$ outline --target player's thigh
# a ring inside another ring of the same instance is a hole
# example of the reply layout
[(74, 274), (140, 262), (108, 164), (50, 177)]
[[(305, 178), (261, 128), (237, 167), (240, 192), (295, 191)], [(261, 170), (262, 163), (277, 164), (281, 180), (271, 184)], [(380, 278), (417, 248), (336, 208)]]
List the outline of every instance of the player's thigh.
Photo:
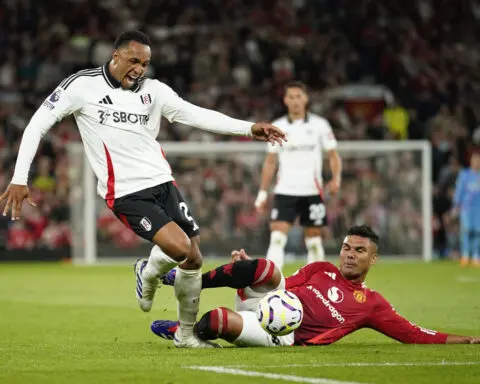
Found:
[(164, 184), (164, 189), (161, 196), (159, 196), (167, 214), (188, 236), (190, 238), (199, 237), (199, 227), (196, 221), (193, 217), (191, 211), (185, 201), (185, 200), (176, 186), (172, 181)]
[(322, 198), (320, 195), (314, 195), (308, 196), (300, 197), (298, 203), (298, 209), (300, 217), (300, 223), (303, 227), (318, 228), (328, 225), (327, 218), (327, 214), (326, 207)]
[(122, 223), (134, 231), (139, 236), (145, 239), (153, 242), (153, 238), (159, 230), (172, 221), (162, 207), (157, 204), (152, 194), (151, 189), (147, 189), (142, 191), (137, 192), (115, 199), (112, 210), (117, 217), (122, 221)]
[(242, 347), (264, 347), (287, 346), (292, 346), (294, 343), (294, 332), (284, 336), (273, 336), (262, 329), (258, 320), (255, 312), (249, 311), (236, 312), (241, 316), (243, 322), (242, 326), (242, 330), (238, 338), (233, 341), (233, 344)]
[[(154, 236), (152, 241), (157, 245), (170, 257), (179, 262), (184, 262), (187, 260), (191, 259), (192, 249), (193, 249), (191, 241), (187, 235), (174, 221), (170, 221), (157, 231)], [(188, 269), (195, 269), (193, 268), (185, 268)]]
[(295, 220), (298, 214), (296, 208), (297, 201), (297, 197), (292, 196), (277, 194), (274, 197), (272, 210), (270, 216), (271, 222), (270, 226), (272, 231), (275, 230), (279, 230), (283, 232), (288, 232), (288, 231)]

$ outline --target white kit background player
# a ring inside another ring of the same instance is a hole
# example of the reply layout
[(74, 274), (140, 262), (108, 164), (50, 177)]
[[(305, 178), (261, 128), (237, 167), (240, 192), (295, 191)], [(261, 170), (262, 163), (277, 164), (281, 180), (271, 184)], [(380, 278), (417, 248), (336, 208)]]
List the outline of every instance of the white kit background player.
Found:
[(334, 136), (330, 125), (326, 119), (308, 112), (308, 94), (306, 85), (301, 82), (296, 81), (287, 83), (283, 100), (288, 110), (287, 115), (272, 123), (285, 131), (289, 141), (281, 148), (268, 144), (268, 153), (264, 161), (261, 179), (261, 185), (255, 204), (258, 212), (264, 213), (268, 196), (268, 191), (278, 166), (277, 182), (274, 189), (274, 198), (270, 224), (271, 234), (269, 247), (267, 253), (267, 259), (272, 260), (281, 269), (284, 263), (284, 249), (287, 242), (287, 235), (297, 217), (304, 228), (305, 243), (308, 251), (308, 263), (324, 260), (325, 254), (322, 242), (322, 227), (327, 224), (326, 208), (323, 198), (322, 167), (322, 152), (327, 151), (332, 178), (326, 187), (331, 195), (336, 194), (340, 188), (342, 163), (337, 150), (337, 142)]
[(3, 214), (7, 215), (11, 207), (13, 221), (20, 218), (23, 199), (34, 205), (27, 185), (29, 170), (41, 139), (54, 124), (68, 115), (73, 114), (79, 129), (88, 159), (98, 179), (98, 192), (121, 221), (142, 237), (154, 243), (149, 259), (138, 260), (135, 266), (137, 300), (142, 310), (147, 312), (151, 309), (160, 276), (179, 264), (175, 286), (180, 326), (174, 341), (177, 347), (212, 347), (209, 343), (199, 340), (192, 332), (199, 306), (202, 258), (199, 248), (199, 232), (198, 227), (175, 184), (170, 167), (156, 138), (159, 132), (161, 117), (221, 134), (252, 136), (256, 139), (281, 144), (285, 137), (281, 130), (268, 123), (252, 123), (235, 119), (214, 111), (198, 107), (183, 100), (169, 87), (157, 80), (144, 78), (151, 56), (150, 39), (140, 31), (123, 32), (116, 40), (111, 61), (101, 67), (79, 71), (64, 80), (36, 111), (25, 130), (20, 147), (13, 178), (0, 200), (7, 202)]

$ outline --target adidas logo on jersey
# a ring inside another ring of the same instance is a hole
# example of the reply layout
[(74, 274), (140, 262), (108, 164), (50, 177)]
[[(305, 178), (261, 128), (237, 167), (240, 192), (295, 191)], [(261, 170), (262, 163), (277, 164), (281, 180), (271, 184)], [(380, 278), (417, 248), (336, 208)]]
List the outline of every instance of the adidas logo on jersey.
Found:
[(324, 271), (324, 273), (332, 279), (335, 280), (336, 278), (336, 273)]
[(107, 94), (103, 99), (98, 102), (101, 104), (108, 104), (113, 105), (113, 103), (109, 96)]

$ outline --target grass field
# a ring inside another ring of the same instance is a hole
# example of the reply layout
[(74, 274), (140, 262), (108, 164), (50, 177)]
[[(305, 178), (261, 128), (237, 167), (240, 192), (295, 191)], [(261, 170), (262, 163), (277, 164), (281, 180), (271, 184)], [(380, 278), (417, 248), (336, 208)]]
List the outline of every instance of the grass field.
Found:
[[(142, 313), (136, 306), (132, 268), (127, 266), (103, 267), (78, 267), (56, 264), (0, 264), (0, 383), (102, 383), (186, 383), (256, 383), (293, 382), (338, 384), (347, 382), (364, 383), (480, 383), (480, 345), (442, 346), (424, 346), (402, 345), (372, 331), (362, 330), (332, 346), (252, 349), (227, 348), (210, 350), (177, 350), (169, 342), (159, 339), (150, 332), (149, 324), (157, 318), (174, 318), (176, 305), (171, 287), (161, 287), (154, 308), (150, 314)], [(379, 263), (372, 271), (367, 284), (385, 295), (401, 314), (425, 327), (444, 330), (452, 333), (480, 335), (480, 269), (463, 269), (452, 263), (410, 264)], [(203, 291), (201, 313), (217, 305), (233, 306), (233, 291), (225, 289)], [(286, 272), (292, 272), (296, 267), (291, 265)]]

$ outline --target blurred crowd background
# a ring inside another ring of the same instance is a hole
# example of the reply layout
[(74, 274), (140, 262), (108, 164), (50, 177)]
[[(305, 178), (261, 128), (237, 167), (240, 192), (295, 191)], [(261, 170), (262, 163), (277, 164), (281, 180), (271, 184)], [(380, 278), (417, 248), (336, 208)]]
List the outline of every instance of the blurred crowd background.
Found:
[[(113, 39), (125, 29), (141, 29), (151, 36), (153, 58), (148, 74), (169, 84), (184, 98), (204, 107), (216, 109), (234, 117), (253, 120), (271, 120), (284, 112), (281, 102), (284, 83), (293, 79), (304, 81), (310, 87), (311, 111), (329, 119), (339, 140), (386, 140), (429, 139), (433, 145), (434, 221), (435, 253), (443, 258), (456, 255), (458, 226), (448, 215), (457, 171), (467, 164), (472, 146), (480, 140), (479, 120), (480, 56), (480, 0), (383, 0), (138, 0), (3, 0), (0, 10), (0, 189), (4, 189), (10, 180), (22, 132), (35, 109), (63, 78), (77, 70), (102, 65), (110, 58)], [(328, 206), (332, 231), (337, 231), (359, 220), (368, 221), (385, 236), (392, 236), (387, 245), (393, 253), (420, 252), (421, 230), (419, 178), (419, 160), (412, 152), (388, 156), (346, 161), (344, 184), (340, 196), (330, 201)], [(202, 227), (203, 244), (224, 244), (229, 248), (236, 237), (259, 247), (268, 235), (267, 218), (257, 216), (252, 209), (258, 186), (260, 157), (256, 167), (232, 159), (216, 162), (198, 159), (172, 159), (172, 166), (179, 183)], [(13, 223), (2, 217), (1, 248), (22, 249), (69, 247), (72, 238), (69, 223), (69, 168), (65, 145), (80, 138), (73, 119), (66, 119), (51, 130), (42, 143), (32, 168), (31, 183), (37, 208), (25, 206), (24, 219)], [(99, 238), (122, 248), (135, 247), (140, 240), (125, 228), (103, 207), (99, 215)], [(197, 141), (231, 140), (198, 130), (163, 121), (159, 140)]]

